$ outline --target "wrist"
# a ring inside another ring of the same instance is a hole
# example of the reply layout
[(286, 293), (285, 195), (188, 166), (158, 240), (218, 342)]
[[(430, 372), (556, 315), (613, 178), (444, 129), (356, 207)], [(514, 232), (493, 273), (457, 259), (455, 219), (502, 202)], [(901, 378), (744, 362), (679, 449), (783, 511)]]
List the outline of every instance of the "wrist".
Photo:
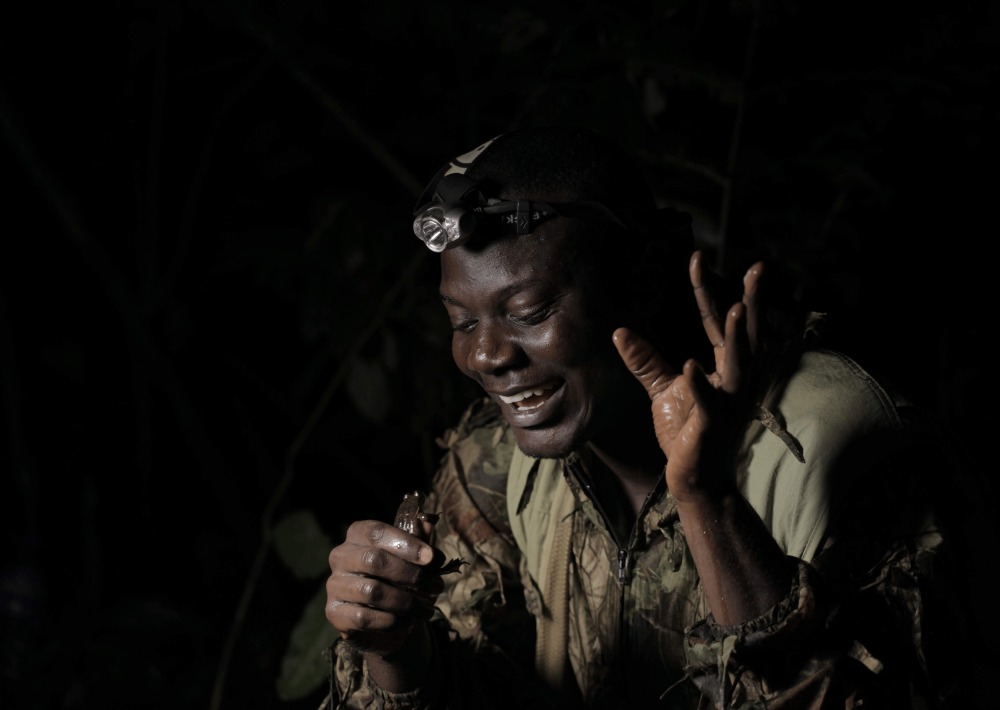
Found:
[(731, 516), (744, 504), (744, 498), (735, 486), (720, 486), (715, 488), (695, 489), (684, 490), (680, 495), (673, 494), (678, 511), (682, 518), (695, 519), (706, 522)]
[(431, 673), (435, 655), (426, 623), (419, 622), (414, 624), (405, 641), (397, 648), (388, 652), (364, 651), (362, 654), (371, 679), (382, 689), (394, 693), (407, 692), (425, 684)]

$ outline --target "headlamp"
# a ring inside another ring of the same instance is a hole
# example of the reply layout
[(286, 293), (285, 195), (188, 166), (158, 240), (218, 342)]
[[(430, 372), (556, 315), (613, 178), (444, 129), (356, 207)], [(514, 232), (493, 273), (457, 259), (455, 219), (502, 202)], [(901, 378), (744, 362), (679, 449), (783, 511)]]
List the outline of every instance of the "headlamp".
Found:
[(431, 251), (440, 252), (466, 242), (474, 233), (492, 236), (530, 233), (542, 222), (552, 217), (561, 216), (604, 221), (625, 226), (608, 208), (597, 202), (552, 203), (527, 199), (503, 200), (485, 197), (482, 185), (466, 176), (466, 171), (475, 159), (492, 143), (493, 139), (445, 165), (426, 188), (414, 211), (413, 232)]
[(490, 200), (484, 205), (471, 204), (467, 202), (432, 203), (418, 209), (413, 224), (414, 234), (423, 241), (428, 248), (437, 253), (463, 243), (469, 239), (475, 231), (492, 235), (511, 234), (526, 234), (534, 230), (542, 221), (558, 214), (552, 206), (544, 202), (525, 200), (508, 201)]
[(414, 221), (413, 226), (414, 233), (434, 252), (442, 252), (450, 246), (459, 244), (464, 241), (473, 233), (477, 221), (475, 211), (469, 211), (459, 204), (441, 204), (429, 207), (420, 213)]
[(596, 202), (553, 203), (528, 199), (502, 200), (484, 197), (478, 184), (459, 174), (448, 174), (426, 190), (419, 207), (414, 211), (413, 232), (431, 250), (438, 253), (466, 242), (475, 233), (491, 236), (528, 234), (544, 221), (552, 217), (561, 216), (609, 222), (625, 226), (606, 206)]
[(562, 217), (609, 224), (615, 228), (638, 232), (650, 238), (664, 237), (691, 240), (691, 216), (669, 207), (659, 208), (627, 207), (617, 214), (600, 202), (584, 200), (568, 202), (547, 202), (522, 198), (506, 200), (486, 196), (499, 190), (488, 180), (481, 183), (469, 178), (466, 174), (473, 164), (501, 135), (486, 142), (445, 164), (426, 187), (414, 210), (413, 232), (432, 251), (439, 253), (466, 242), (475, 234), (490, 237), (528, 234), (544, 221), (553, 217)]

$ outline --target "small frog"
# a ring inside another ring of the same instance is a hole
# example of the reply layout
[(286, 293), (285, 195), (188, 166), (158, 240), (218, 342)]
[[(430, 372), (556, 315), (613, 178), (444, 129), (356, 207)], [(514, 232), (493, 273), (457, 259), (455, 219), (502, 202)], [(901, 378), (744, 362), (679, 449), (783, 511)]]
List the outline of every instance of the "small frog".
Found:
[[(394, 525), (399, 528), (427, 542), (427, 538), (424, 534), (422, 522), (428, 522), (433, 526), (439, 519), (439, 513), (428, 513), (422, 509), (427, 497), (420, 491), (415, 491), (405, 494), (401, 503), (397, 510), (394, 520)], [(439, 571), (441, 575), (458, 571), (462, 565), (469, 564), (461, 558), (456, 558), (445, 563)]]
[(436, 514), (428, 513), (422, 509), (427, 497), (421, 491), (415, 491), (405, 494), (402, 501), (397, 510), (394, 522), (395, 526), (426, 541), (421, 523), (425, 521), (434, 525), (440, 517)]

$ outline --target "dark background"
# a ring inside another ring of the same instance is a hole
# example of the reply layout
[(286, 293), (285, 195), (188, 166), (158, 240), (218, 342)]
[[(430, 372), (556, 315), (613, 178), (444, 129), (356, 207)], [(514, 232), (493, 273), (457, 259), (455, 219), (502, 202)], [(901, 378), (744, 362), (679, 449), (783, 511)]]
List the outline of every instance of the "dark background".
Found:
[(737, 274), (763, 254), (790, 276), (799, 295), (832, 318), (837, 336), (864, 363), (887, 372), (961, 436), (972, 461), (986, 463), (994, 434), (992, 365), (995, 306), (998, 8), (987, 2), (919, 3), (692, 1), (492, 4), (152, 1), (5, 5), (0, 19), (0, 359), (3, 414), (0, 432), (0, 708), (316, 708), (318, 696), (282, 700), (276, 688), (291, 631), (321, 586), (327, 549), (356, 517), (390, 517), (402, 493), (424, 484), (441, 454), (433, 442), (473, 393), (449, 360), (447, 323), (436, 297), (436, 262), (410, 233), (411, 208), (424, 183), (444, 160), (520, 123), (572, 122), (599, 129), (634, 151), (665, 200), (693, 210), (700, 240), (724, 273)]

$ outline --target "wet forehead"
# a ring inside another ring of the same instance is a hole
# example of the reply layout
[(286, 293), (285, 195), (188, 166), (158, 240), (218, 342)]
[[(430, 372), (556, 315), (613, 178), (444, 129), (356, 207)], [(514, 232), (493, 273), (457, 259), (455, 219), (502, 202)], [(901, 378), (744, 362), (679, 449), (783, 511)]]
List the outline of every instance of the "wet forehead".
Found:
[(441, 292), (446, 301), (471, 291), (487, 291), (499, 295), (535, 285), (555, 283), (566, 284), (572, 281), (572, 256), (565, 243), (565, 235), (559, 230), (540, 228), (531, 234), (497, 240), (480, 249), (461, 247), (447, 251), (441, 254)]

